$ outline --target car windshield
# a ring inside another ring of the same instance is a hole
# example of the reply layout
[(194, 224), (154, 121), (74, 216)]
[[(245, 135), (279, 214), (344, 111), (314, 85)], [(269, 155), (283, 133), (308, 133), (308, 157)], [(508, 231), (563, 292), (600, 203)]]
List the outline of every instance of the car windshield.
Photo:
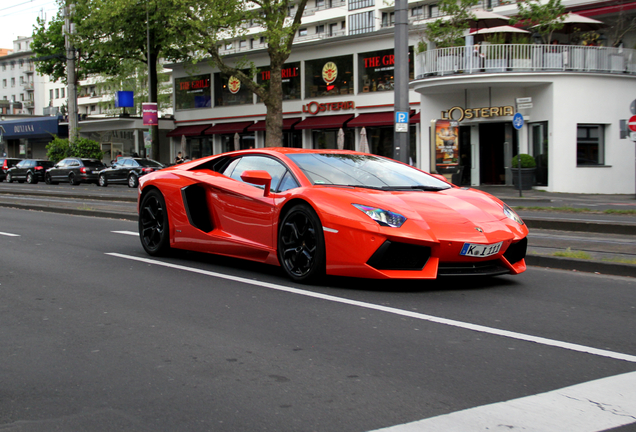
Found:
[(450, 186), (434, 177), (409, 166), (384, 158), (372, 155), (350, 154), (334, 154), (305, 153), (287, 155), (291, 160), (295, 162), (314, 185), (337, 185), (362, 187), (386, 190), (441, 190), (450, 188)]
[(144, 167), (161, 168), (164, 166), (160, 163), (156, 161), (149, 159), (138, 159), (137, 162), (138, 162), (140, 166)]

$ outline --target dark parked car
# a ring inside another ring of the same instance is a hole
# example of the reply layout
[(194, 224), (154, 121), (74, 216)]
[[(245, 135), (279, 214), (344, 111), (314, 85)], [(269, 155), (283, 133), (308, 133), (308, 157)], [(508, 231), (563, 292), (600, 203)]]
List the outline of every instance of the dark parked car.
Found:
[(8, 170), (6, 176), (6, 180), (10, 183), (14, 181), (21, 183), (25, 181), (30, 184), (34, 184), (44, 180), (44, 175), (47, 169), (53, 167), (54, 163), (48, 160), (32, 159), (26, 159), (19, 162)]
[(131, 188), (137, 187), (139, 182), (139, 177), (152, 172), (164, 168), (164, 165), (154, 160), (143, 158), (137, 158), (126, 157), (118, 159), (111, 167), (107, 168), (100, 172), (98, 178), (98, 186), (104, 187), (111, 183), (127, 184)]
[(98, 173), (106, 167), (104, 163), (97, 159), (90, 159), (71, 157), (62, 160), (53, 167), (47, 170), (45, 176), (45, 180), (47, 184), (56, 184), (59, 182), (68, 182), (72, 185), (78, 185), (82, 183), (96, 183), (98, 178)]
[(23, 159), (15, 158), (0, 157), (0, 181), (4, 181), (5, 180), (7, 171), (21, 161)]

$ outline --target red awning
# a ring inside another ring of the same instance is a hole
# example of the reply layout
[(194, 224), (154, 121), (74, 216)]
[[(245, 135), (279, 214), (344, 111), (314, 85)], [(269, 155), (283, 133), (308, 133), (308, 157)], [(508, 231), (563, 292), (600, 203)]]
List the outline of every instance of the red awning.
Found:
[(322, 116), (316, 116), (307, 118), (294, 126), (294, 129), (334, 129), (343, 127), (344, 123), (353, 118), (353, 114), (346, 114), (344, 115)]
[(206, 124), (204, 125), (198, 125), (180, 126), (167, 133), (167, 137), (179, 137), (183, 135), (188, 136), (196, 136), (200, 135), (207, 129), (212, 125)]
[(410, 124), (416, 124), (420, 122), (420, 114), (418, 111), (418, 113), (412, 116), (409, 121)]
[[(300, 118), (287, 118), (283, 120), (283, 130), (289, 130), (297, 123), (302, 119)], [(248, 127), (248, 131), (266, 131), (266, 122), (264, 119), (253, 124), (252, 126)]]
[(205, 135), (215, 135), (241, 133), (243, 133), (247, 127), (252, 125), (255, 123), (251, 121), (244, 122), (220, 123), (213, 126), (205, 131)]
[(357, 127), (390, 126), (394, 125), (394, 112), (381, 112), (377, 113), (371, 113), (361, 114), (352, 120), (347, 123), (347, 127)]

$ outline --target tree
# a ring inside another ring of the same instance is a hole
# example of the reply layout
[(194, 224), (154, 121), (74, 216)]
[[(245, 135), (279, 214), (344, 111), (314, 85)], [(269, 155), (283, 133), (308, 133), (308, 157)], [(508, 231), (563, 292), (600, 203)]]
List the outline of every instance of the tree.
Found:
[(548, 45), (551, 41), (553, 32), (559, 30), (564, 26), (563, 22), (565, 18), (565, 7), (561, 5), (561, 0), (549, 0), (546, 4), (539, 0), (522, 0), (517, 2), (518, 14), (509, 21), (513, 25), (520, 23), (526, 27), (532, 27), (536, 32), (540, 34), (544, 43)]
[[(248, 0), (205, 1), (181, 0), (181, 13), (174, 18), (179, 20), (183, 37), (187, 44), (188, 51), (194, 54), (191, 60), (196, 63), (206, 58), (224, 74), (238, 78), (241, 84), (257, 95), (266, 106), (266, 147), (280, 146), (282, 141), (282, 103), (283, 99), (282, 80), (283, 67), (291, 52), (293, 42), (299, 28), (307, 0)], [(267, 50), (270, 61), (270, 80), (265, 84), (259, 84), (253, 79), (257, 69), (245, 59), (229, 61), (221, 56), (219, 49), (224, 40), (231, 40), (245, 34), (247, 28), (250, 24), (257, 25), (263, 29), (262, 34), (267, 43)], [(293, 17), (289, 15), (295, 9)]]
[(48, 159), (56, 163), (67, 157), (74, 157), (87, 158), (102, 159), (103, 155), (100, 146), (96, 141), (80, 137), (76, 138), (72, 145), (69, 142), (68, 138), (60, 138), (54, 135), (54, 139), (46, 146)]
[(478, 4), (480, 0), (441, 0), (438, 4), (441, 17), (430, 23), (426, 27), (423, 32), (426, 39), (436, 44), (438, 48), (463, 45), (462, 39), (466, 32), (470, 27), (470, 21), (475, 18), (472, 8)]

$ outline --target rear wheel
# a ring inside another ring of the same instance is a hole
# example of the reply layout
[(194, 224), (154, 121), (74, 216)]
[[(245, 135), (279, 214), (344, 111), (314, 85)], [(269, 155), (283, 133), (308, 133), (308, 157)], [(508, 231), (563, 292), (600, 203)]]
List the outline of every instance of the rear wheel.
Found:
[(13, 182), (13, 178), (12, 174), (8, 173), (6, 175), (6, 179), (8, 183), (12, 183)]
[(100, 174), (98, 178), (97, 186), (104, 187), (108, 186), (108, 183), (106, 178), (104, 174)]
[(169, 222), (164, 198), (159, 190), (153, 189), (144, 196), (141, 203), (138, 223), (139, 235), (142, 245), (147, 253), (154, 256), (164, 255), (170, 250), (169, 239)]
[(35, 177), (33, 173), (29, 172), (27, 175), (26, 180), (28, 184), (34, 184), (38, 183), (38, 179)]
[(74, 173), (70, 173), (69, 176), (69, 183), (74, 186), (79, 185), (80, 183), (76, 178), (75, 174)]
[(136, 188), (138, 185), (138, 179), (134, 174), (130, 174), (128, 178), (128, 187), (131, 188)]
[(326, 258), (324, 236), (322, 225), (318, 216), (311, 206), (304, 204), (299, 204), (294, 206), (285, 214), (280, 225), (278, 237), (278, 260), (290, 278), (299, 282), (305, 282), (316, 281), (324, 275)]

